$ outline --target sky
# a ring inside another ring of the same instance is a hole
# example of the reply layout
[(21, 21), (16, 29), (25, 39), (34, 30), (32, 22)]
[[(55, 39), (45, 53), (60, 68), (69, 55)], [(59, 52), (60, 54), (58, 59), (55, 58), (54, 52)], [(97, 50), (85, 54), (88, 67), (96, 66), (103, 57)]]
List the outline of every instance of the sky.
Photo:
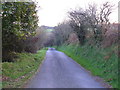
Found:
[(108, 1), (112, 4), (115, 5), (113, 12), (110, 16), (110, 21), (113, 22), (118, 22), (118, 3), (120, 0), (34, 0), (38, 2), (38, 4), (37, 5), (41, 7), (38, 9), (38, 13), (37, 13), (39, 17), (39, 21), (38, 25), (41, 26), (41, 25), (52, 26), (57, 26), (57, 24), (63, 22), (63, 21), (68, 19), (67, 14), (67, 12), (71, 10), (71, 9), (74, 10), (75, 8), (79, 8), (80, 7), (85, 9), (86, 7), (87, 9), (88, 4), (93, 4), (93, 3), (97, 4), (98, 7), (104, 3), (104, 2)]

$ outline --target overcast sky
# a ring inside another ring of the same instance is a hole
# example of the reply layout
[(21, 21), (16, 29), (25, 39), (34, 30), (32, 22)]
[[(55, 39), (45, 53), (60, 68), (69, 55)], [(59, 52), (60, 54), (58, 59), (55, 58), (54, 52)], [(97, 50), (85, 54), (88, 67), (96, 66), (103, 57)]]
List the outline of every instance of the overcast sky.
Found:
[(103, 3), (107, 1), (111, 2), (110, 3), (115, 5), (115, 9), (111, 15), (110, 18), (111, 22), (117, 22), (118, 20), (118, 8), (117, 8), (119, 0), (35, 0), (37, 1), (39, 6), (42, 7), (38, 10), (39, 22), (39, 26), (42, 25), (51, 26), (55, 26), (60, 22), (65, 21), (63, 20), (67, 19), (67, 12), (71, 10), (69, 9), (74, 9), (79, 7), (86, 8), (87, 8), (89, 2), (90, 4), (95, 3), (99, 6), (98, 7)]

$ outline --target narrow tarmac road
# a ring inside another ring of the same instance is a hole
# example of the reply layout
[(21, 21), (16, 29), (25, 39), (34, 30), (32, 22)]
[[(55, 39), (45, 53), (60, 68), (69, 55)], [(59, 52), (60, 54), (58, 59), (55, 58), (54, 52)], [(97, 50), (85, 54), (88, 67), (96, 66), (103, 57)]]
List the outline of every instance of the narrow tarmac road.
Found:
[(104, 88), (100, 83), (95, 80), (93, 76), (90, 75), (87, 71), (74, 61), (63, 53), (56, 50), (48, 50), (46, 54), (46, 58), (45, 59), (40, 67), (40, 68), (36, 75), (27, 83), (26, 88)]

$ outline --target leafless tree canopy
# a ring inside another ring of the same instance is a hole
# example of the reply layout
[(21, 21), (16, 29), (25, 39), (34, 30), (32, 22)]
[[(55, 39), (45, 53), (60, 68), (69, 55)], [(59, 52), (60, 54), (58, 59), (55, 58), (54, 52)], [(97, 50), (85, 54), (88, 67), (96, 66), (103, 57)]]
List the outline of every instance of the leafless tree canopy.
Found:
[(108, 2), (104, 3), (100, 8), (100, 9), (99, 11), (97, 5), (93, 4), (94, 5), (89, 4), (87, 9), (83, 10), (85, 9), (79, 8), (78, 10), (74, 10), (67, 13), (69, 13), (70, 22), (71, 22), (70, 24), (73, 29), (76, 33), (81, 44), (83, 44), (85, 41), (86, 32), (89, 30), (91, 30), (94, 34), (94, 39), (97, 41), (102, 40), (102, 35), (103, 37), (102, 33), (103, 35), (106, 31), (105, 30), (103, 34), (102, 27), (103, 29), (102, 25), (104, 24), (105, 25), (109, 25), (109, 17), (112, 12), (113, 6), (114, 5), (112, 5)]

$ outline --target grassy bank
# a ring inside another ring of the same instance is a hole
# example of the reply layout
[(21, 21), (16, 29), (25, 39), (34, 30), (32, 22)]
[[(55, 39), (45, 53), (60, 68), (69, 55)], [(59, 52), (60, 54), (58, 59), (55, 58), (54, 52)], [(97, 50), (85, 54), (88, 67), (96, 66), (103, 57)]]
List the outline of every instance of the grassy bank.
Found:
[(118, 62), (117, 49), (119, 49), (115, 45), (109, 48), (101, 49), (94, 47), (86, 45), (79, 47), (81, 46), (69, 45), (67, 46), (65, 45), (58, 47), (58, 51), (59, 50), (63, 52), (73, 59), (88, 70), (91, 71), (92, 74), (96, 76), (98, 76), (102, 78), (111, 85), (112, 85), (113, 88), (118, 88)]
[(23, 87), (24, 83), (30, 78), (34, 75), (38, 68), (45, 56), (46, 52), (46, 50), (42, 50), (38, 51), (36, 54), (26, 53), (17, 53), (17, 57), (15, 62), (6, 62), (2, 63), (2, 87), (5, 88), (14, 88)]

